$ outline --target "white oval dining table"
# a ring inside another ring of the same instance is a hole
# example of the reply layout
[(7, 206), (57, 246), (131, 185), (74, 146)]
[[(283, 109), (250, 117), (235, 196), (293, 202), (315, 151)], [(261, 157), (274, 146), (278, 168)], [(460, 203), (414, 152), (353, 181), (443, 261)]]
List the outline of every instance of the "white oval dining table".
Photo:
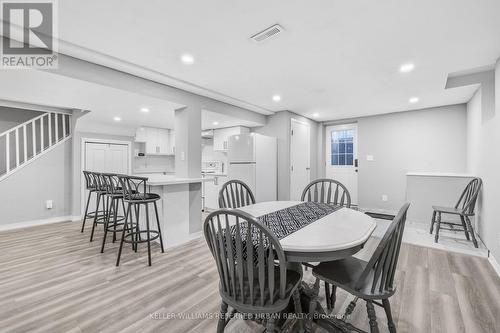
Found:
[[(374, 219), (363, 213), (353, 209), (343, 207), (282, 238), (279, 241), (285, 253), (287, 261), (293, 266), (301, 267), (300, 263), (328, 261), (343, 259), (353, 255), (362, 249), (376, 227), (376, 223)], [(320, 304), (318, 296), (319, 290), (319, 279), (312, 285), (302, 282), (300, 289), (302, 304), (309, 304), (309, 311), (314, 303), (314, 313), (320, 315), (311, 317), (314, 322), (328, 332), (363, 332), (363, 331), (344, 321), (333, 316), (329, 316)], [(302, 201), (272, 201), (258, 203), (238, 208), (241, 210), (254, 216), (258, 217), (290, 207), (300, 204)], [(302, 322), (299, 326), (299, 332), (303, 332)], [(307, 332), (312, 328), (306, 323)]]
[[(348, 208), (340, 208), (279, 240), (282, 247), (289, 262), (316, 262), (336, 260), (348, 257), (358, 252), (364, 245), (376, 228), (376, 223), (374, 219), (364, 213)], [(258, 217), (290, 207), (302, 203), (301, 201), (268, 201), (242, 207), (239, 209), (256, 217)]]

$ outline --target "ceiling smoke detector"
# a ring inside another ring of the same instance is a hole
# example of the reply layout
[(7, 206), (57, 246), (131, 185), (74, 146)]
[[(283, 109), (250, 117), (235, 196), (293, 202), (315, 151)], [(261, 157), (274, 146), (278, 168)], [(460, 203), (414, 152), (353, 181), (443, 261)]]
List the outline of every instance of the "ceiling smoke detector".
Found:
[(276, 25), (271, 26), (260, 32), (250, 37), (250, 38), (256, 42), (261, 42), (274, 36), (284, 31), (284, 28), (278, 24), (274, 24)]

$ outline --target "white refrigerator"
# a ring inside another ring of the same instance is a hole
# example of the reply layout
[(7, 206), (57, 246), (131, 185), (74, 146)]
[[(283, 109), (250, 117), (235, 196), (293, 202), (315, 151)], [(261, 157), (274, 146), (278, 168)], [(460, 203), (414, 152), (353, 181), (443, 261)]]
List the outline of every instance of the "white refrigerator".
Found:
[(270, 201), (277, 200), (277, 138), (266, 136), (254, 133), (234, 135), (229, 137), (228, 152), (228, 176), (229, 180), (236, 179), (243, 181), (251, 188), (257, 202)]

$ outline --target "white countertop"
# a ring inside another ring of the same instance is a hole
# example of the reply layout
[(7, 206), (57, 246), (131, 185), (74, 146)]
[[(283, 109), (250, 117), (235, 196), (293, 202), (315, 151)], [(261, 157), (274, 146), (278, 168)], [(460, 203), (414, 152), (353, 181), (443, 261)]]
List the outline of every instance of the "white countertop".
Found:
[(137, 176), (145, 177), (149, 178), (147, 184), (151, 186), (175, 185), (180, 184), (197, 183), (213, 181), (213, 178), (209, 177), (201, 178), (203, 177), (195, 178), (188, 178), (178, 177), (174, 175), (152, 174), (140, 174)]
[(436, 172), (409, 172), (405, 175), (409, 176), (413, 176), (434, 177), (459, 177), (470, 178), (474, 178), (475, 176), (471, 174), (461, 173), (456, 173)]

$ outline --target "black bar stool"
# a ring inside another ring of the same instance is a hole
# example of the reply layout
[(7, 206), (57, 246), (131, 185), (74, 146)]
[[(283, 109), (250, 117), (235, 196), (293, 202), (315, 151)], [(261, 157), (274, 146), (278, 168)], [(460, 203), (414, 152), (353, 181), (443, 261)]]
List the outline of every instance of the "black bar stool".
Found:
[[(113, 233), (113, 244), (116, 240), (116, 232), (122, 232), (122, 229), (125, 225), (125, 218), (126, 210), (123, 198), (123, 191), (117, 174), (107, 173), (100, 175), (106, 189), (105, 198), (110, 201), (108, 207), (108, 211), (104, 225), (104, 235), (101, 250), (103, 254), (108, 231)], [(123, 211), (123, 215), (119, 215), (120, 202)], [(131, 228), (135, 224), (131, 221)]]
[(86, 206), (85, 211), (83, 217), (81, 232), (83, 233), (87, 217), (89, 218), (95, 219), (96, 213), (100, 217), (104, 216), (104, 211), (99, 211), (97, 204), (95, 211), (89, 212), (89, 205), (92, 198), (92, 194), (96, 194), (96, 204), (101, 193), (97, 189), (95, 182), (93, 172), (87, 171), (82, 171), (85, 179), (85, 184), (86, 188), (89, 192), (86, 202)]
[[(127, 176), (123, 175), (118, 175), (123, 192), (123, 199), (128, 206), (125, 215), (125, 224), (122, 230), (122, 235), (116, 265), (119, 266), (121, 254), (124, 242), (128, 243), (132, 243), (132, 247), (137, 251), (138, 244), (147, 242), (148, 247), (148, 263), (151, 267), (151, 242), (159, 237), (162, 254), (164, 251), (158, 212), (156, 201), (162, 198), (157, 194), (151, 193), (147, 193), (147, 182), (148, 178), (144, 177)], [(151, 230), (149, 220), (149, 204), (154, 204), (157, 226), (158, 230)], [(145, 211), (146, 229), (142, 231), (139, 221), (140, 206), (145, 205)], [(135, 210), (137, 220), (136, 228), (132, 226), (128, 226), (129, 215), (132, 215), (131, 209)]]
[[(107, 220), (109, 219), (110, 211), (110, 197), (106, 195), (108, 191), (106, 181), (103, 173), (91, 172), (89, 176), (93, 177), (93, 182), (95, 186), (95, 193), (97, 194), (96, 205), (96, 211), (103, 212), (94, 215), (94, 219), (91, 234), (90, 240), (92, 243), (94, 234), (95, 227), (99, 224), (105, 225)], [(99, 209), (102, 203), (102, 210)]]

